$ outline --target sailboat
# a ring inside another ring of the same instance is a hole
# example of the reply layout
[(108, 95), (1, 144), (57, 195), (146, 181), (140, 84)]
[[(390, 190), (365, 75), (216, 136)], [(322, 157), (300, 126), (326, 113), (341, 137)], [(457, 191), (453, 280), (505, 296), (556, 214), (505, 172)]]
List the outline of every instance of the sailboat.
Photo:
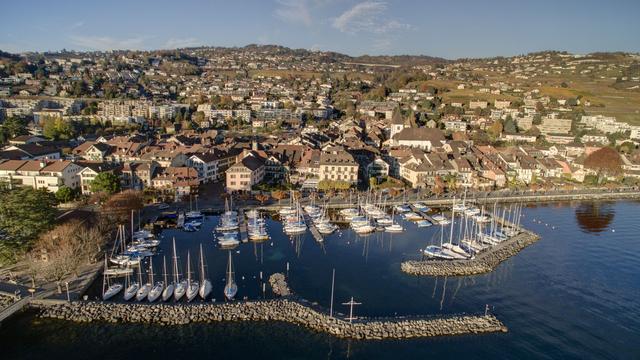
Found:
[(107, 259), (105, 254), (105, 271), (103, 274), (103, 292), (102, 296), (103, 300), (107, 300), (111, 298), (121, 291), (123, 289), (123, 285), (121, 283), (117, 283), (109, 284), (109, 278), (106, 273), (107, 269)]
[(184, 295), (186, 291), (188, 284), (186, 280), (179, 280), (179, 273), (178, 268), (176, 251), (175, 244), (175, 238), (173, 239), (174, 265), (174, 297), (176, 301), (179, 301)]
[(187, 287), (186, 294), (188, 303), (189, 302), (193, 300), (198, 294), (199, 289), (199, 285), (198, 281), (195, 281), (191, 279), (191, 268), (190, 253), (188, 250), (187, 259)]
[[(124, 298), (125, 302), (130, 300), (136, 295), (139, 288), (139, 283), (134, 281), (133, 281), (125, 288)], [(127, 274), (127, 281), (129, 280), (129, 276)]]
[(152, 284), (148, 282), (144, 284), (142, 284), (142, 280), (141, 266), (140, 265), (138, 275), (139, 273), (139, 282), (141, 285), (138, 290), (136, 294), (136, 300), (139, 301), (143, 301), (148, 295), (152, 287)]
[(162, 281), (154, 282), (153, 263), (154, 262), (150, 261), (150, 282), (153, 286), (149, 292), (148, 297), (149, 302), (153, 302), (155, 301), (162, 295), (164, 287), (165, 282)]
[(209, 279), (205, 275), (205, 269), (203, 252), (202, 248), (202, 244), (200, 244), (200, 277), (201, 283), (200, 287), (199, 292), (200, 297), (204, 300), (208, 297), (212, 290), (212, 285)]
[(166, 257), (163, 257), (163, 270), (164, 282), (166, 285), (162, 293), (162, 301), (166, 301), (173, 296), (174, 288), (175, 287), (174, 283), (169, 283), (168, 281), (168, 277), (166, 263)]
[(395, 208), (392, 213), (391, 222), (391, 224), (390, 225), (385, 227), (385, 232), (399, 233), (404, 231), (403, 227), (399, 224), (394, 221), (395, 217)]
[(232, 259), (231, 252), (229, 252), (228, 264), (227, 271), (226, 284), (224, 288), (224, 293), (225, 297), (229, 300), (233, 300), (233, 299), (237, 293), (238, 289), (237, 285), (234, 279), (234, 274), (232, 264)]

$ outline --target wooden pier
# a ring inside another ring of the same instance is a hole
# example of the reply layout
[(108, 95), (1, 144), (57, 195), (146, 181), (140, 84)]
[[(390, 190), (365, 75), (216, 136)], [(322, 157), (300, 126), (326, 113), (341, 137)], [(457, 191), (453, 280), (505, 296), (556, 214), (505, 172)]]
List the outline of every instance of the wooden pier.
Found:
[(411, 210), (421, 216), (424, 220), (426, 220), (435, 225), (437, 222), (430, 216), (425, 212), (419, 210), (412, 205), (410, 205)]
[(324, 239), (309, 216), (309, 215), (305, 213), (304, 215), (304, 219), (310, 231), (314, 238), (317, 242), (322, 242), (325, 240)]
[(246, 218), (244, 214), (244, 209), (239, 209), (238, 212), (239, 229), (241, 242), (246, 243), (248, 242), (247, 223)]

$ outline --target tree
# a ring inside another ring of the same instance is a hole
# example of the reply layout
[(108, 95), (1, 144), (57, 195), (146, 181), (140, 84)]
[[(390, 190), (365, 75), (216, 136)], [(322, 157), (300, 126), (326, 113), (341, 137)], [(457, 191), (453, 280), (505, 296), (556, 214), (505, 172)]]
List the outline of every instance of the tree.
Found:
[(103, 172), (98, 174), (90, 184), (90, 190), (95, 193), (100, 192), (104, 192), (110, 195), (115, 193), (120, 190), (120, 181), (117, 175), (113, 173), (109, 172)]
[(29, 187), (23, 187), (13, 190), (0, 190), (0, 262), (5, 264), (15, 261), (18, 255), (29, 249), (39, 234), (49, 228), (54, 222), (56, 215), (56, 200), (54, 194), (44, 189), (35, 190)]
[(608, 147), (603, 147), (587, 156), (584, 161), (585, 168), (597, 170), (596, 171), (614, 175), (621, 173), (621, 167), (623, 163), (621, 157), (615, 149)]
[(117, 219), (122, 219), (126, 220), (130, 215), (133, 210), (139, 210), (143, 208), (143, 195), (141, 191), (127, 190), (122, 192), (114, 194), (106, 201), (102, 207), (103, 212), (107, 215), (113, 216)]
[(515, 123), (510, 115), (508, 115), (505, 120), (503, 125), (504, 131), (508, 133), (512, 133), (512, 134), (517, 132), (516, 124)]
[(272, 192), (272, 197), (277, 200), (278, 200), (279, 204), (281, 200), (286, 198), (287, 197), (287, 193), (281, 190), (277, 190), (277, 191)]
[(369, 187), (372, 189), (376, 188), (377, 184), (378, 186), (377, 178), (375, 177), (371, 177), (369, 180)]
[(75, 193), (72, 189), (67, 186), (63, 185), (56, 191), (55, 196), (57, 200), (61, 203), (66, 203), (72, 201), (75, 197)]
[(257, 200), (262, 204), (260, 205), (264, 205), (264, 203), (270, 199), (270, 196), (266, 194), (258, 194), (256, 195), (255, 196), (256, 200)]
[(43, 121), (43, 135), (48, 138), (54, 140), (63, 139), (67, 140), (73, 138), (75, 132), (72, 126), (69, 122), (65, 120), (60, 117), (46, 117)]
[(503, 130), (503, 127), (501, 122), (499, 121), (495, 121), (487, 131), (488, 134), (494, 138), (494, 139), (499, 137), (501, 134)]

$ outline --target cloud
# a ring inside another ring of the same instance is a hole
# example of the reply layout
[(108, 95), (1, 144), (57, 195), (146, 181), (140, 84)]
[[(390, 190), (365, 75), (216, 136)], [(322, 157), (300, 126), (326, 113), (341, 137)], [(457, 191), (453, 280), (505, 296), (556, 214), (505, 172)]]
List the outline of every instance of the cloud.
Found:
[(385, 15), (388, 7), (387, 3), (379, 1), (365, 1), (357, 4), (343, 13), (332, 21), (332, 26), (342, 32), (356, 34), (354, 33), (365, 32), (383, 34), (397, 30), (410, 29), (411, 25), (400, 22), (392, 19), (388, 19)]
[(142, 37), (138, 37), (122, 39), (117, 39), (107, 36), (90, 36), (72, 35), (69, 39), (72, 44), (86, 49), (97, 50), (138, 50), (144, 48), (144, 41), (148, 38)]
[(83, 26), (84, 26), (85, 22), (83, 21), (79, 21), (77, 22), (73, 24), (72, 23), (71, 30), (73, 30), (79, 28)]
[(189, 47), (194, 47), (199, 46), (202, 44), (201, 43), (198, 39), (194, 38), (185, 38), (181, 39), (177, 38), (169, 38), (163, 46), (163, 48), (168, 49), (184, 48)]
[(277, 0), (278, 8), (275, 9), (274, 14), (279, 19), (292, 24), (302, 24), (306, 26), (312, 26), (312, 19), (307, 1), (305, 0)]

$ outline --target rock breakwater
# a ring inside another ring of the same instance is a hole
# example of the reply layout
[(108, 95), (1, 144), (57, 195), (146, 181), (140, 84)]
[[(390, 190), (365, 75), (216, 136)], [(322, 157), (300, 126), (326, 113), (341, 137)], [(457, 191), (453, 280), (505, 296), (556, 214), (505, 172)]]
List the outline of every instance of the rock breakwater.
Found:
[(466, 276), (487, 273), (494, 270), (500, 263), (517, 254), (523, 249), (539, 240), (539, 235), (528, 231), (524, 231), (519, 234), (481, 253), (473, 259), (467, 260), (436, 260), (406, 261), (401, 264), (401, 270), (406, 273), (413, 275), (434, 276)]
[(75, 302), (42, 306), (39, 311), (39, 317), (67, 320), (77, 322), (146, 323), (170, 326), (194, 323), (213, 323), (225, 321), (278, 321), (292, 323), (317, 331), (327, 333), (340, 338), (359, 339), (399, 339), (470, 334), (477, 334), (508, 331), (505, 325), (493, 315), (454, 315), (446, 317), (426, 318), (413, 318), (361, 319), (353, 323), (337, 318), (333, 318), (298, 301), (287, 299), (277, 299), (219, 304), (135, 304), (131, 303)]

